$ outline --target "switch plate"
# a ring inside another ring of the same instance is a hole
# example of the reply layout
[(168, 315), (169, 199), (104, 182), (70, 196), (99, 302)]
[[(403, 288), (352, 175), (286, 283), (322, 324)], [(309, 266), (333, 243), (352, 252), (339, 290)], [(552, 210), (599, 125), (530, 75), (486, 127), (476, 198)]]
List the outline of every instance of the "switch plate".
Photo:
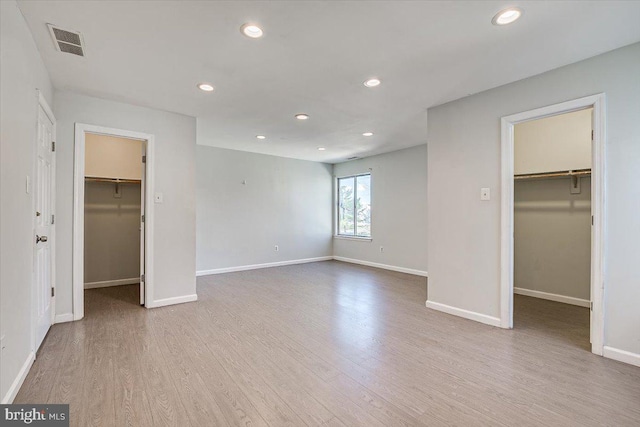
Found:
[(163, 193), (155, 193), (155, 195), (154, 199), (155, 203), (163, 203)]
[(481, 188), (481, 193), (480, 200), (485, 201), (489, 201), (490, 199), (490, 188)]

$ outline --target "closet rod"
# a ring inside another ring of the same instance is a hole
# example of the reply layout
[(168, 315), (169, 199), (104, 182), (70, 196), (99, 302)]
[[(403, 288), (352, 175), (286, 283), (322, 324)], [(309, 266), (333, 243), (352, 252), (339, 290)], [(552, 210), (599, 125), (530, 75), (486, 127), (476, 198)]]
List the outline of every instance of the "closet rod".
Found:
[(591, 169), (582, 169), (578, 170), (560, 171), (543, 173), (529, 174), (524, 174), (514, 175), (515, 180), (531, 179), (540, 178), (565, 177), (582, 176), (591, 175)]
[(89, 177), (85, 177), (85, 181), (92, 182), (103, 182), (120, 184), (121, 183), (140, 184), (142, 180), (128, 179), (111, 178)]

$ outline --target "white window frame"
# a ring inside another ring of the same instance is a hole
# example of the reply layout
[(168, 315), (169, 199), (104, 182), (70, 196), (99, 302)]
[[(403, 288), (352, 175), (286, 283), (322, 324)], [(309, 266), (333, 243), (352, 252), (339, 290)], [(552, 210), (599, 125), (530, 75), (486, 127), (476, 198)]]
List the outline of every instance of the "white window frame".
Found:
[[(335, 220), (334, 229), (334, 238), (339, 239), (362, 241), (372, 241), (373, 231), (373, 212), (371, 213), (370, 228), (370, 236), (347, 235), (341, 234), (339, 232), (340, 215), (339, 212), (340, 210), (339, 199), (339, 180), (350, 178), (354, 178), (354, 204), (357, 199), (357, 177), (364, 176), (370, 176), (370, 198), (371, 202), (370, 205), (373, 206), (373, 194), (372, 190), (373, 186), (373, 175), (371, 171), (358, 173), (335, 177), (334, 184), (334, 196), (335, 194), (334, 207)], [(356, 219), (354, 217), (354, 231), (357, 231)]]

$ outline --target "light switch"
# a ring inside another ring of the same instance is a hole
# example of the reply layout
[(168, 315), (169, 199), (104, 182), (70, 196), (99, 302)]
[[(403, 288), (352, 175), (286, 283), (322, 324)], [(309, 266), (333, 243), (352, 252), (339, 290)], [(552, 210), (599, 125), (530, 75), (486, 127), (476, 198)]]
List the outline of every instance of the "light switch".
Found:
[(490, 199), (490, 188), (481, 188), (481, 195), (480, 200), (485, 201), (489, 201)]
[(155, 193), (155, 197), (154, 199), (155, 203), (160, 204), (158, 203), (163, 203), (163, 193)]

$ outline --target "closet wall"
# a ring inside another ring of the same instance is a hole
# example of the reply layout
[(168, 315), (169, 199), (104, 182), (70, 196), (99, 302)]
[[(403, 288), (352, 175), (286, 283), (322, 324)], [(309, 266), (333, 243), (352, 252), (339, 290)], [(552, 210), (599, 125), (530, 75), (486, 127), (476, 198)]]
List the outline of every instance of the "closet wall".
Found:
[(90, 177), (100, 177), (141, 180), (142, 175), (142, 164), (141, 160), (143, 143), (142, 141), (103, 135), (90, 134), (86, 134), (85, 143), (85, 176)]
[[(139, 283), (140, 269), (140, 237), (141, 187), (140, 183), (129, 183), (97, 182), (87, 179), (85, 183), (85, 217), (84, 276), (85, 288), (91, 288), (126, 284)], [(135, 180), (140, 180), (142, 176), (142, 141), (98, 135), (87, 134), (85, 152), (85, 177), (92, 177)]]
[[(514, 188), (515, 211), (514, 216), (514, 285), (516, 293), (524, 293), (539, 296), (538, 292), (576, 299), (567, 301), (586, 306), (590, 300), (591, 226), (591, 179), (587, 176), (579, 178), (580, 192), (571, 194), (572, 177), (516, 180)], [(591, 109), (519, 124), (515, 126), (515, 175), (591, 168)]]
[(591, 168), (591, 148), (592, 108), (517, 124), (514, 131), (514, 171), (516, 175), (533, 173)]

